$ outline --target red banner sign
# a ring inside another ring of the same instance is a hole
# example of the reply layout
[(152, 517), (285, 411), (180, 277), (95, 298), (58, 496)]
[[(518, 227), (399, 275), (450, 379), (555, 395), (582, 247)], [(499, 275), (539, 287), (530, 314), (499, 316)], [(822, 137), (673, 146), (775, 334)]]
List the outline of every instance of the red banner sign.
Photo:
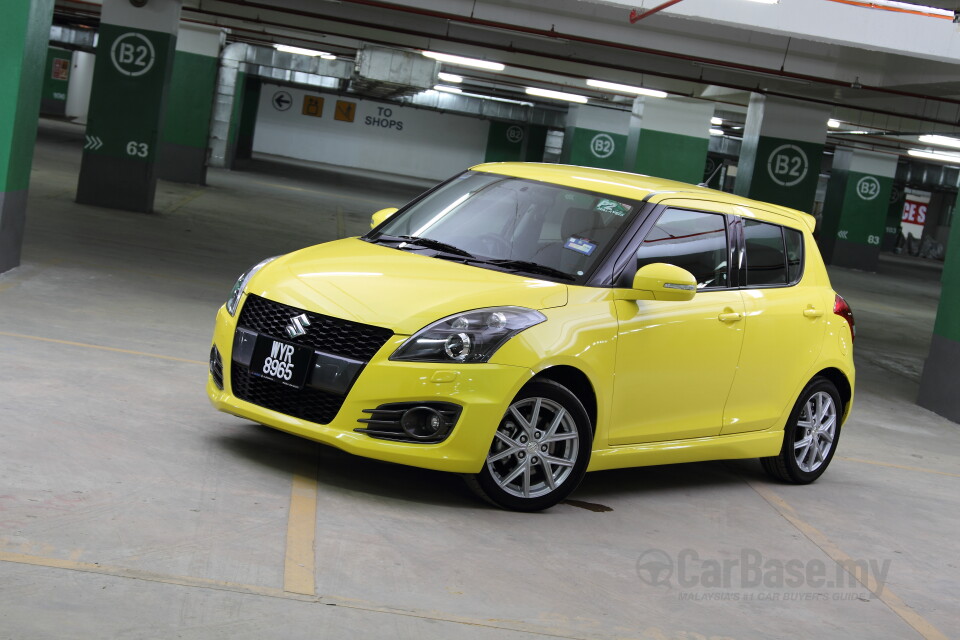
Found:
[(925, 223), (929, 203), (919, 201), (911, 200), (909, 194), (905, 201), (902, 216), (902, 222), (915, 224), (923, 226)]

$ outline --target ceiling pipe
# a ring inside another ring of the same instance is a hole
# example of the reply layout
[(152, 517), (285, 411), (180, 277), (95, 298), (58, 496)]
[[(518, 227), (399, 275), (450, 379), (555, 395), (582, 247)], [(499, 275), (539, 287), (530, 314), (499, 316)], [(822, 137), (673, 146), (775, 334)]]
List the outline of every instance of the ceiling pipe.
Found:
[(683, 0), (670, 0), (649, 10), (640, 13), (636, 9), (632, 9), (629, 16), (630, 23), (633, 24), (650, 16), (660, 11), (670, 7), (682, 1)]

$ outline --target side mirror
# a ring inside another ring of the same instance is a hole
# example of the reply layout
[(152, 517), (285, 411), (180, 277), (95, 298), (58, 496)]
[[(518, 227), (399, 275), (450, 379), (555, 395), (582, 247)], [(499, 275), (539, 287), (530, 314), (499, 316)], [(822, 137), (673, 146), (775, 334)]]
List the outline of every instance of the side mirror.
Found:
[(640, 268), (634, 277), (632, 289), (626, 291), (625, 299), (651, 299), (665, 301), (685, 301), (690, 300), (695, 296), (697, 289), (697, 283), (695, 278), (689, 271), (673, 265), (662, 263), (653, 263)]
[(390, 207), (379, 210), (372, 214), (371, 221), (371, 229), (376, 227), (398, 211), (398, 208), (394, 207)]

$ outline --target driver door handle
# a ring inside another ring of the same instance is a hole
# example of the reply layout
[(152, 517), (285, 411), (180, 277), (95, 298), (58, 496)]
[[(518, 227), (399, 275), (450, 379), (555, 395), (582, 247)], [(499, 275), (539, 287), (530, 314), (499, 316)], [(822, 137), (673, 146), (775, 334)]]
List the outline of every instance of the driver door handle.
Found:
[(722, 322), (727, 323), (731, 323), (736, 322), (742, 319), (742, 314), (735, 312), (725, 312), (718, 315), (718, 319)]
[(803, 312), (803, 316), (810, 318), (816, 318), (820, 317), (824, 315), (823, 311), (817, 309), (810, 304)]

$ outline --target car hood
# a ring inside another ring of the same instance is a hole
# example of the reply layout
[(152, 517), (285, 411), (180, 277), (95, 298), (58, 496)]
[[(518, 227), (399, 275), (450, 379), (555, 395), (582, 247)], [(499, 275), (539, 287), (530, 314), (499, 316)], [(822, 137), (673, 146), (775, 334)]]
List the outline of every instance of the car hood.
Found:
[(293, 306), (357, 322), (389, 328), (396, 333), (408, 335), (439, 319), (462, 311), (494, 306), (518, 306), (539, 309), (562, 306), (567, 303), (567, 286), (531, 277), (495, 271), (369, 243), (355, 238), (349, 238), (307, 248), (281, 257), (258, 272), (248, 285), (247, 292)]

